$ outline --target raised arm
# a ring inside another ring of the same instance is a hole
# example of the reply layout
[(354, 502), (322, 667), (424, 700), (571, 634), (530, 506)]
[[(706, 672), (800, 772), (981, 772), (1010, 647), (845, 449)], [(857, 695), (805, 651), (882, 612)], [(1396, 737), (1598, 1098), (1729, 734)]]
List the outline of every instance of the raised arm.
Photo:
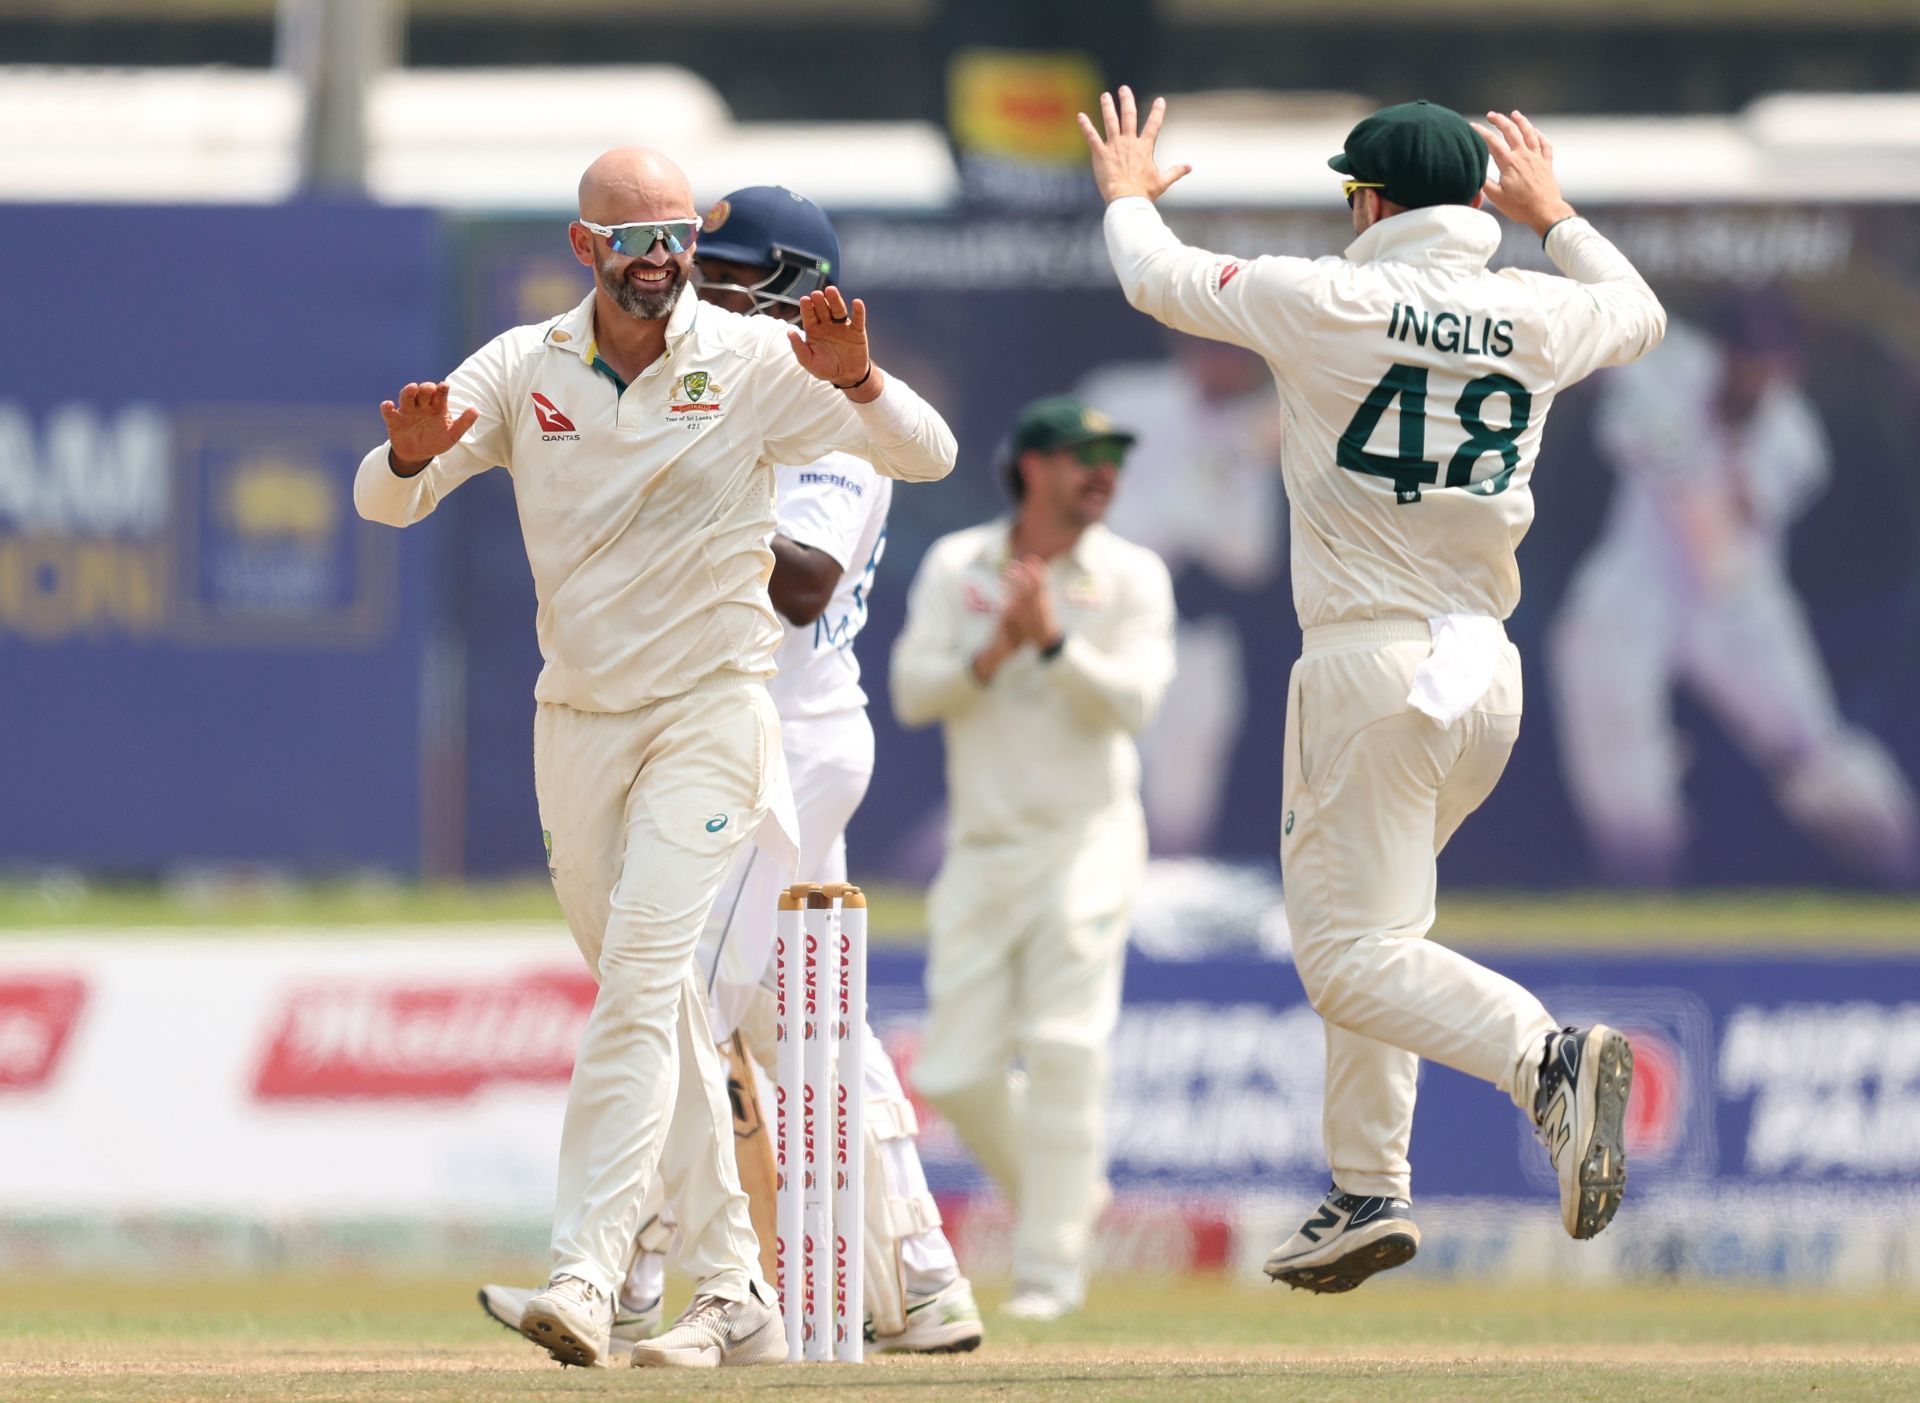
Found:
[(358, 468), (354, 488), (355, 509), (366, 519), (404, 528), (430, 514), (441, 499), (466, 479), (505, 461), (508, 448), (505, 413), (503, 349), (497, 339), (470, 356), (445, 383), (426, 382), (406, 384), (395, 399), (383, 402), (381, 409), (389, 440), (367, 454)]
[(834, 450), (854, 453), (870, 462), (883, 475), (905, 481), (936, 481), (950, 473), (958, 454), (954, 437), (942, 417), (901, 380), (890, 377), (869, 357), (866, 305), (857, 298), (849, 305), (837, 288), (830, 287), (802, 298), (800, 330), (786, 332), (793, 353), (769, 388), (766, 449), (781, 462), (806, 462)]
[(1177, 330), (1250, 348), (1279, 363), (1303, 348), (1299, 313), (1308, 304), (1317, 266), (1309, 259), (1266, 257), (1247, 261), (1184, 245), (1165, 225), (1154, 203), (1192, 168), (1184, 164), (1162, 171), (1153, 150), (1166, 113), (1166, 101), (1157, 97), (1140, 125), (1131, 89), (1121, 85), (1117, 97), (1102, 93), (1100, 129), (1083, 112), (1077, 120), (1089, 148), (1095, 181), (1108, 206), (1103, 227), (1110, 258), (1129, 304)]
[(1547, 255), (1563, 275), (1579, 285), (1560, 298), (1552, 320), (1550, 345), (1561, 385), (1572, 384), (1602, 367), (1628, 363), (1653, 350), (1665, 336), (1666, 312), (1648, 284), (1622, 253), (1578, 214), (1564, 198), (1552, 167), (1553, 146), (1524, 114), (1515, 109), (1510, 115), (1488, 112), (1488, 125), (1473, 124), (1487, 143), (1498, 174), (1484, 185), (1483, 194), (1502, 214), (1540, 234)]

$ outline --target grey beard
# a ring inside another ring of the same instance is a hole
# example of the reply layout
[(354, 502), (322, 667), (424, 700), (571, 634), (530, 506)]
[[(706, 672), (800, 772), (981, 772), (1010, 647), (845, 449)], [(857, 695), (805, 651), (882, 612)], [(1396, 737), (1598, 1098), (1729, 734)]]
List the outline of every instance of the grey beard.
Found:
[(668, 284), (660, 290), (643, 290), (621, 276), (615, 275), (607, 264), (601, 263), (597, 268), (600, 285), (622, 310), (635, 318), (645, 320), (660, 320), (669, 316), (686, 280), (685, 272), (676, 264), (667, 264), (672, 274)]

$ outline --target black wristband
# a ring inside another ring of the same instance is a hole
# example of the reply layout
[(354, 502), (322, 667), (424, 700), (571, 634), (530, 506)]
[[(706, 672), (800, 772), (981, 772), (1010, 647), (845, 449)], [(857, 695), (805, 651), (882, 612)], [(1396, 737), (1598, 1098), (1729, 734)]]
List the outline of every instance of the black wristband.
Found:
[(870, 379), (874, 368), (873, 362), (869, 358), (869, 363), (865, 373), (857, 380), (848, 384), (841, 384), (833, 382), (835, 388), (844, 392), (853, 390), (861, 387)]
[(1542, 235), (1543, 250), (1553, 230), (1569, 220), (1580, 217), (1577, 212), (1553, 222)]
[(1039, 657), (1044, 662), (1050, 662), (1059, 656), (1065, 647), (1068, 635), (1063, 630), (1055, 641), (1049, 645), (1039, 650)]

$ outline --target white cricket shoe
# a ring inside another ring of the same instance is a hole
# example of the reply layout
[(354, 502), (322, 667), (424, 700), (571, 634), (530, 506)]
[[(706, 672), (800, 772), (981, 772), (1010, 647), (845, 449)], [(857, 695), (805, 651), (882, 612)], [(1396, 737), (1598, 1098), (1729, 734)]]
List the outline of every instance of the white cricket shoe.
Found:
[(1017, 1287), (1015, 1293), (1001, 1309), (1002, 1314), (1015, 1319), (1044, 1323), (1058, 1320), (1079, 1310), (1084, 1302), (1042, 1288), (1034, 1287)]
[(600, 1288), (574, 1275), (561, 1274), (523, 1304), (518, 1329), (525, 1338), (544, 1348), (561, 1364), (592, 1368), (607, 1359), (610, 1350), (611, 1302)]
[(753, 1294), (743, 1301), (729, 1301), (713, 1296), (698, 1295), (669, 1331), (636, 1345), (630, 1357), (633, 1367), (705, 1368), (759, 1365), (786, 1361), (787, 1343), (781, 1315)]
[(1352, 1290), (1374, 1274), (1405, 1264), (1416, 1254), (1421, 1238), (1407, 1199), (1379, 1196), (1356, 1196), (1342, 1192), (1334, 1185), (1314, 1216), (1265, 1260), (1264, 1270), (1271, 1279), (1316, 1293), (1338, 1293)]
[(967, 1278), (959, 1276), (938, 1291), (927, 1295), (908, 1294), (905, 1310), (907, 1326), (898, 1334), (869, 1336), (871, 1345), (876, 1353), (945, 1354), (971, 1352), (979, 1347), (985, 1335), (982, 1320)]
[[(636, 1311), (616, 1298), (609, 1333), (609, 1356), (613, 1357), (628, 1354), (634, 1345), (658, 1332), (664, 1321), (663, 1298), (655, 1298), (651, 1305)], [(526, 1307), (536, 1294), (535, 1289), (488, 1283), (476, 1293), (480, 1306), (489, 1317), (518, 1335)]]
[(1627, 1172), (1624, 1145), (1624, 1124), (1633, 1074), (1633, 1053), (1627, 1037), (1603, 1023), (1584, 1030), (1571, 1028), (1549, 1036), (1534, 1104), (1535, 1132), (1546, 1147), (1558, 1176), (1563, 1226), (1576, 1239), (1593, 1238), (1611, 1222), (1623, 1198)]

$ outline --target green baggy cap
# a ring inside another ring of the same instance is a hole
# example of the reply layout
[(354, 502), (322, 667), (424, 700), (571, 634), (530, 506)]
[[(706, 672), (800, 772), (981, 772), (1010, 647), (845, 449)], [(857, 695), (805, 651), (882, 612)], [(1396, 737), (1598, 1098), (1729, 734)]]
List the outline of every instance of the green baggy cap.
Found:
[(1133, 433), (1116, 428), (1106, 415), (1071, 396), (1057, 394), (1031, 402), (1020, 411), (1011, 434), (1011, 447), (1015, 454), (1028, 449), (1048, 451), (1094, 442), (1112, 441), (1124, 448), (1131, 447), (1137, 439)]
[(1408, 208), (1470, 203), (1486, 180), (1489, 155), (1486, 143), (1463, 116), (1449, 108), (1423, 100), (1388, 107), (1360, 121), (1347, 136), (1342, 153), (1329, 159), (1329, 167), (1356, 180), (1381, 183), (1385, 199)]

